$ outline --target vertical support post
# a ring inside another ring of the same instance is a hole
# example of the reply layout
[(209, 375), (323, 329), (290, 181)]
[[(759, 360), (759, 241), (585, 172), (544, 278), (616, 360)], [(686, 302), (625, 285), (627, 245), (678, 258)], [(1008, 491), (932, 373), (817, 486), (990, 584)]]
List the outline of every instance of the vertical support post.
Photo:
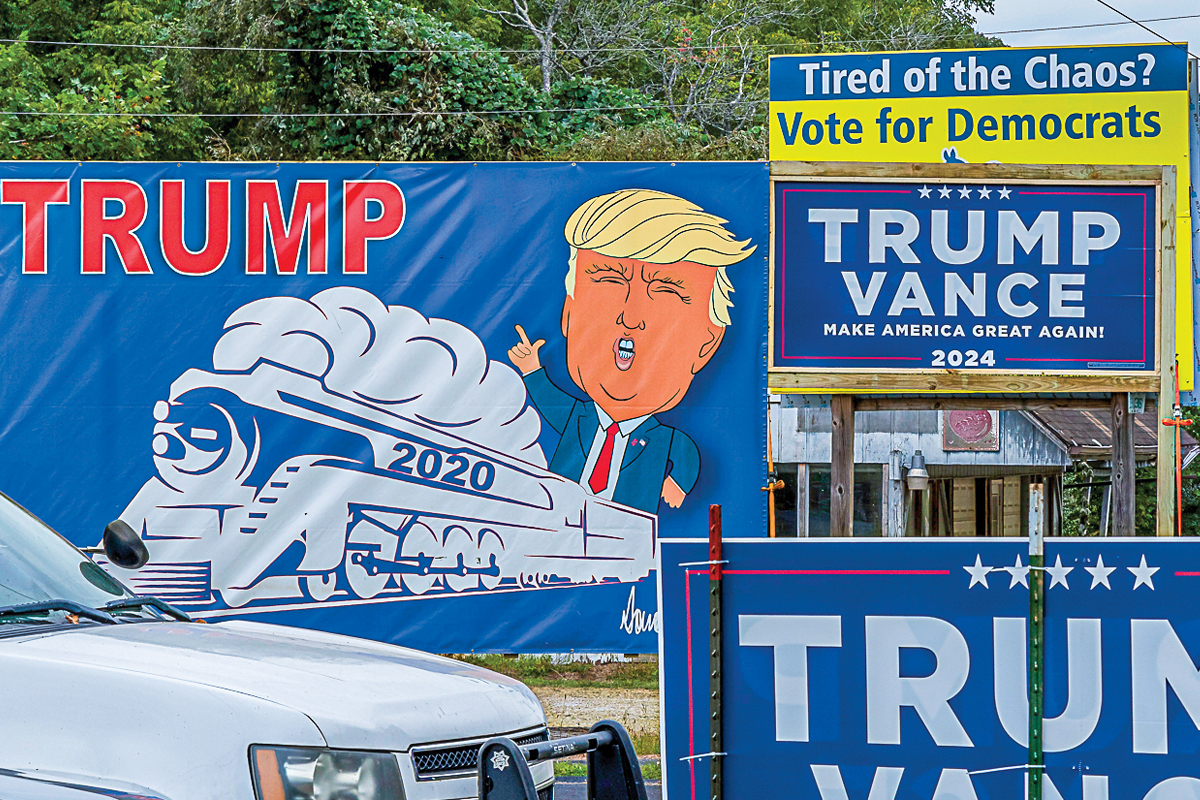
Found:
[(768, 538), (776, 538), (776, 515), (775, 492), (785, 487), (785, 483), (779, 479), (774, 463), (772, 446), (771, 403), (768, 401), (767, 414), (767, 476), (768, 484), (762, 489), (768, 493)]
[(796, 482), (796, 495), (797, 529), (794, 533), (798, 538), (807, 538), (809, 534), (809, 514), (810, 510), (809, 491), (809, 471), (807, 463), (801, 463), (797, 465)]
[(893, 537), (905, 537), (905, 502), (906, 488), (903, 481), (903, 475), (902, 452), (895, 450), (890, 453), (889, 471), (888, 475), (890, 486), (888, 497), (887, 530), (885, 535)]
[(1032, 484), (1030, 488), (1029, 519), (1029, 583), (1028, 658), (1029, 734), (1027, 778), (1028, 782), (1028, 800), (1042, 800), (1043, 755), (1044, 675), (1044, 567), (1043, 532), (1044, 520), (1044, 487), (1040, 484)]
[(1127, 393), (1113, 392), (1111, 399), (1111, 418), (1113, 450), (1112, 490), (1113, 536), (1135, 536), (1135, 481), (1134, 420), (1128, 409), (1129, 402)]
[[(1160, 233), (1159, 242), (1161, 250), (1160, 269), (1160, 331), (1159, 354), (1156, 362), (1160, 375), (1158, 406), (1160, 411), (1172, 405), (1176, 356), (1175, 330), (1176, 326), (1176, 234), (1177, 222), (1176, 166), (1163, 166), (1160, 190)], [(1175, 506), (1174, 477), (1169, 466), (1174, 462), (1174, 437), (1162, 426), (1156, 426), (1158, 431), (1156, 454), (1156, 535), (1171, 536), (1175, 533), (1175, 517), (1178, 512)]]
[[(1176, 511), (1175, 516), (1178, 523), (1177, 534), (1182, 537), (1182, 465), (1181, 442), (1181, 427), (1192, 425), (1192, 421), (1183, 419), (1180, 398), (1178, 363), (1174, 367), (1175, 377), (1175, 401), (1172, 411), (1172, 417), (1162, 420), (1162, 425), (1174, 428), (1175, 474), (1176, 487), (1175, 504)], [(1160, 530), (1158, 535), (1164, 535)]]
[(723, 794), (722, 671), (722, 545), (721, 506), (713, 504), (709, 510), (709, 543), (710, 669), (710, 750), (710, 790), (711, 800), (722, 800)]
[(831, 516), (830, 537), (848, 537), (853, 535), (854, 506), (854, 398), (849, 395), (834, 395), (831, 400), (832, 421), (831, 444), (831, 491), (830, 510)]

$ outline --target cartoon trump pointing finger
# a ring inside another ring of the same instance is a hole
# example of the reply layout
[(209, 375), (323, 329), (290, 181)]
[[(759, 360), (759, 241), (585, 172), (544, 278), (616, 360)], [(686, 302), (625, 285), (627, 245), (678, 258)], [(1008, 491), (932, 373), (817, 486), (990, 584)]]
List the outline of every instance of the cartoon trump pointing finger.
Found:
[(564, 231), (571, 250), (561, 319), (569, 377), (590, 399), (583, 402), (551, 383), (538, 357), (544, 338), (531, 342), (520, 324), (515, 328), (521, 340), (507, 352), (512, 363), (521, 372), (530, 397), (545, 422), (561, 435), (549, 469), (582, 485), (589, 493), (656, 514), (660, 498), (677, 509), (697, 482), (700, 464), (698, 448), (684, 432), (659, 423), (654, 416), (680, 404), (694, 377), (715, 356), (730, 320), (732, 286), (725, 268), (746, 259), (756, 248), (724, 228), (725, 221), (678, 197), (658, 191), (629, 188), (590, 199), (571, 214)]

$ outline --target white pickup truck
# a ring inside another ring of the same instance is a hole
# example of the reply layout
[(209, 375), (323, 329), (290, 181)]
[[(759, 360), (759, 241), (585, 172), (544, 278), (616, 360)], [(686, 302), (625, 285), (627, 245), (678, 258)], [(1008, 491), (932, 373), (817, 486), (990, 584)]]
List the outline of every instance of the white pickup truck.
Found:
[[(544, 713), (534, 693), (517, 681), (460, 662), (399, 647), (313, 631), (241, 621), (201, 624), (160, 601), (136, 596), (58, 534), (8, 498), (0, 494), (0, 775), (43, 777), (56, 787), (80, 786), (109, 797), (190, 800), (440, 800), (477, 797), (476, 756), (482, 742), (502, 734), (522, 744), (548, 740)], [(146, 555), (138, 536), (121, 522), (106, 530), (105, 549), (109, 562), (133, 566)], [(550, 800), (554, 787), (551, 761), (532, 765), (540, 800)]]

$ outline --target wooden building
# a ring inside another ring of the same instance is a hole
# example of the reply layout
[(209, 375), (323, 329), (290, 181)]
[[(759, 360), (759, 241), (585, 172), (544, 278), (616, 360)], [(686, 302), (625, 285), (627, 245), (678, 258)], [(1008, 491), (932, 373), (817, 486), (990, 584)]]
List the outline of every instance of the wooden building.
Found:
[[(1030, 484), (1042, 485), (1050, 506), (1048, 533), (1055, 534), (1061, 525), (1062, 475), (1073, 462), (1068, 445), (1039, 419), (1027, 411), (967, 411), (855, 411), (854, 466), (854, 536), (1027, 536), (1028, 530)], [(776, 536), (829, 536), (830, 521), (831, 412), (826, 402), (814, 395), (786, 394), (770, 396), (772, 448), (777, 471), (785, 486), (776, 493)], [(910, 490), (908, 476), (916, 452), (923, 454), (929, 477), (928, 489)]]

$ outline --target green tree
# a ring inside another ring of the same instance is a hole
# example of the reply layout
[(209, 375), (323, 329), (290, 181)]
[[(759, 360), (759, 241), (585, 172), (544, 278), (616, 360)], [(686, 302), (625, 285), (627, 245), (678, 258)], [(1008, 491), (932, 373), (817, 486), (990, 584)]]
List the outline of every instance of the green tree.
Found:
[(14, 0), (0, 7), (0, 38), (21, 41), (0, 45), (0, 111), (0, 157), (62, 159), (506, 159), (568, 157), (604, 153), (611, 158), (765, 157), (766, 67), (770, 53), (987, 45), (972, 29), (970, 10), (990, 7), (990, 0), (421, 0), (423, 5), (377, 0)]
[[(105, 160), (188, 159), (201, 155), (202, 123), (186, 117), (162, 116), (179, 110), (163, 51), (141, 48), (60, 47), (38, 46), (20, 42), (0, 48), (0, 109), (34, 114), (0, 114), (0, 157), (15, 159)], [(157, 3), (111, 0), (86, 25), (76, 16), (64, 15), (66, 29), (42, 34), (62, 36), (69, 31), (88, 42), (155, 42), (168, 32), (166, 21), (179, 9), (169, 0)], [(8, 21), (26, 21), (9, 8)]]
[[(649, 119), (651, 114), (637, 110), (614, 113), (604, 110), (642, 105), (645, 99), (603, 80), (565, 82), (546, 94), (537, 91), (495, 48), (417, 9), (387, 0), (340, 0), (301, 4), (292, 0), (248, 0), (237, 8), (241, 29), (255, 32), (255, 46), (279, 49), (254, 61), (258, 83), (245, 65), (240, 68), (246, 90), (219, 96), (206, 83), (213, 70), (202, 55), (191, 54), (184, 81), (190, 95), (206, 94), (227, 109), (254, 99), (268, 116), (227, 125), (222, 146), (233, 158), (420, 160), (525, 158), (539, 154), (562, 140), (613, 121), (623, 124)], [(230, 39), (230, 17), (224, 5), (210, 1), (194, 8), (187, 26), (195, 45)]]

